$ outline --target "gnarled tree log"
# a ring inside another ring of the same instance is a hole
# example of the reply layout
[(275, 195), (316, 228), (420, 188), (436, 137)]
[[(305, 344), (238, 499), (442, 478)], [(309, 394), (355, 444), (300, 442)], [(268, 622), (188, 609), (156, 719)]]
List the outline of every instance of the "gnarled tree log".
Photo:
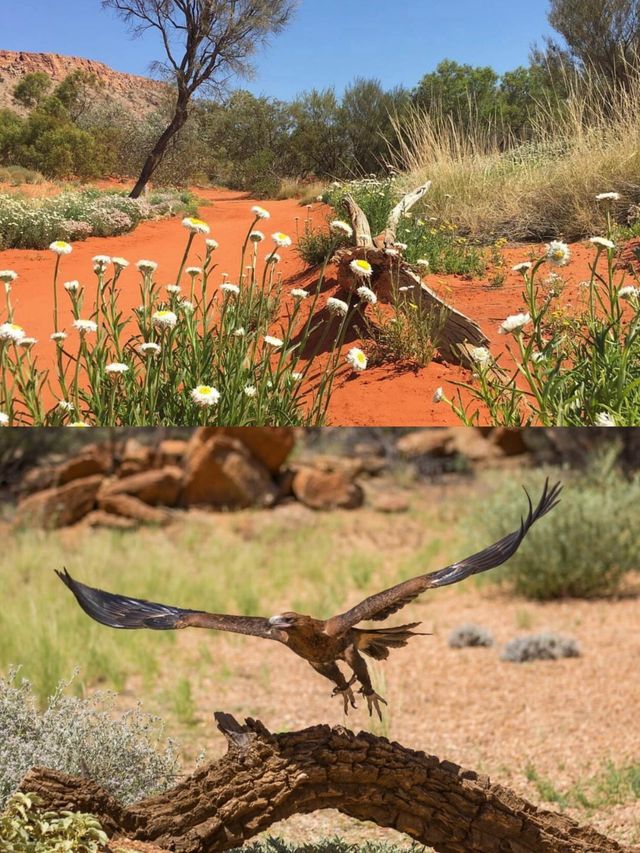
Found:
[(371, 264), (373, 271), (371, 285), (381, 302), (389, 302), (403, 287), (403, 298), (414, 303), (424, 315), (435, 314), (434, 326), (440, 328), (436, 344), (441, 357), (445, 360), (472, 366), (466, 348), (488, 345), (488, 339), (474, 321), (449, 305), (423, 283), (416, 269), (403, 260), (401, 253), (394, 250), (397, 228), (401, 218), (429, 191), (431, 181), (405, 196), (390, 214), (385, 230), (373, 240), (371, 234), (371, 228), (365, 213), (351, 195), (344, 198), (354, 232), (354, 247), (340, 249), (332, 259), (338, 264), (338, 282), (346, 291), (356, 287), (356, 280), (349, 266), (354, 260), (365, 259)]
[(318, 726), (294, 733), (271, 734), (260, 722), (248, 719), (243, 726), (227, 714), (217, 713), (215, 718), (229, 745), (226, 757), (196, 772), (168, 793), (125, 807), (92, 782), (41, 768), (31, 771), (22, 782), (22, 791), (38, 793), (47, 808), (79, 810), (95, 814), (108, 834), (156, 844), (177, 853), (216, 853), (239, 845), (276, 822), (297, 814), (332, 808), (357, 819), (391, 827), (442, 853), (588, 853), (615, 853), (625, 849), (589, 827), (581, 827), (568, 817), (536, 808), (512, 792), (468, 770), (367, 733), (355, 734), (341, 727)]

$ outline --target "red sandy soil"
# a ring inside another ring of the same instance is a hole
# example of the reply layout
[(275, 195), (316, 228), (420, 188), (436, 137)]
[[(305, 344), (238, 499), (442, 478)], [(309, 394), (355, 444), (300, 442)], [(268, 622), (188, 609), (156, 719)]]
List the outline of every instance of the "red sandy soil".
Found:
[[(420, 370), (411, 365), (387, 364), (370, 368), (363, 374), (354, 377), (346, 367), (339, 372), (328, 412), (329, 426), (433, 426), (454, 425), (459, 423), (447, 405), (432, 403), (434, 391), (441, 385), (450, 399), (457, 392), (451, 382), (470, 381), (471, 373), (457, 366), (435, 362)], [(174, 281), (187, 235), (177, 219), (141, 223), (132, 233), (112, 238), (94, 238), (74, 244), (73, 254), (62, 259), (60, 281), (78, 279), (86, 286), (89, 305), (94, 278), (91, 272), (91, 258), (98, 254), (123, 256), (133, 265), (122, 275), (122, 308), (132, 309), (139, 304), (138, 273), (132, 263), (142, 258), (159, 262), (158, 278), (162, 285)], [(521, 275), (511, 272), (512, 265), (540, 255), (542, 246), (518, 246), (504, 249), (506, 280), (501, 288), (492, 288), (487, 280), (471, 280), (456, 276), (428, 275), (424, 281), (456, 308), (476, 320), (487, 336), (494, 356), (504, 352), (509, 341), (498, 334), (499, 325), (506, 317), (523, 309)], [(54, 347), (48, 339), (52, 329), (52, 278), (54, 259), (49, 251), (9, 250), (0, 253), (0, 268), (14, 269), (20, 277), (12, 290), (17, 322), (24, 326), (28, 335), (38, 338), (39, 367), (53, 366)], [(216, 255), (219, 273), (228, 272), (231, 281), (237, 280), (240, 248), (251, 220), (250, 207), (257, 202), (240, 193), (216, 189), (198, 189), (198, 195), (205, 200), (199, 215), (209, 223), (212, 236), (221, 243)], [(330, 209), (317, 204), (308, 212), (295, 200), (259, 202), (271, 211), (271, 221), (263, 223), (266, 234), (279, 230), (294, 236), (303, 229), (307, 214), (318, 224), (324, 221)], [(569, 311), (576, 310), (581, 298), (579, 284), (590, 276), (589, 263), (594, 257), (593, 248), (582, 243), (572, 246), (572, 263), (560, 272), (567, 285), (561, 301)], [(285, 291), (295, 286), (312, 288), (317, 280), (317, 270), (307, 270), (293, 249), (281, 251)], [(332, 268), (323, 286), (323, 296), (335, 295), (338, 288)], [(328, 354), (320, 353), (309, 375), (312, 382), (325, 366)], [(62, 327), (71, 325), (69, 299), (62, 293)], [(347, 335), (343, 355), (353, 346), (364, 345), (357, 337)], [(189, 260), (196, 264), (199, 247)], [(510, 359), (507, 353), (502, 363), (508, 366)]]

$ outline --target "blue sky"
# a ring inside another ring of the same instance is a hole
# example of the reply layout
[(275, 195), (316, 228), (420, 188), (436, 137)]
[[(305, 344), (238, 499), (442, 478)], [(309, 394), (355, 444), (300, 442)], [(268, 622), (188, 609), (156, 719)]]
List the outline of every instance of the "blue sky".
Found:
[[(479, 65), (489, 64), (501, 72), (526, 62), (531, 45), (549, 31), (546, 16), (548, 0), (401, 0), (391, 4), (386, 0), (302, 0), (292, 25), (257, 57), (255, 79), (242, 84), (256, 93), (288, 98), (307, 88), (334, 86), (340, 91), (356, 76), (377, 77), (388, 87), (398, 84), (413, 86), (444, 57)], [(152, 60), (162, 52), (156, 39), (148, 35), (132, 41), (123, 22), (112, 13), (103, 11), (99, 0), (0, 0), (0, 49), (51, 52), (82, 56), (104, 62), (117, 70), (146, 74)]]

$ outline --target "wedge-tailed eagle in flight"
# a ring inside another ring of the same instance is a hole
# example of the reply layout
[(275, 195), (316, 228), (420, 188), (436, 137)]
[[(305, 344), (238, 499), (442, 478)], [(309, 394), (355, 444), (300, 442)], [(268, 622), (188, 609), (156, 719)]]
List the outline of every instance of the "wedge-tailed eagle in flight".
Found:
[[(346, 714), (350, 706), (356, 707), (352, 686), (358, 682), (372, 716), (374, 708), (381, 718), (380, 703), (387, 702), (374, 691), (364, 655), (380, 661), (388, 658), (390, 649), (404, 647), (412, 637), (422, 635), (414, 631), (420, 623), (374, 629), (355, 627), (365, 621), (384, 621), (427, 590), (455, 584), (472, 575), (487, 571), (506, 562), (517, 550), (533, 524), (556, 506), (561, 487), (559, 483), (550, 488), (547, 481), (538, 505), (534, 508), (526, 491), (529, 508), (527, 517), (521, 520), (520, 528), (479, 552), (442, 569), (410, 579), (369, 597), (344, 613), (322, 620), (292, 612), (285, 612), (268, 618), (245, 616), (220, 615), (198, 610), (189, 610), (105, 592), (85, 585), (73, 579), (66, 571), (56, 573), (73, 593), (82, 609), (95, 620), (112, 628), (166, 630), (193, 627), (227, 631), (278, 641), (306, 660), (320, 674), (336, 684), (331, 696), (342, 695)], [(349, 681), (337, 665), (340, 660), (350, 668), (352, 675)]]

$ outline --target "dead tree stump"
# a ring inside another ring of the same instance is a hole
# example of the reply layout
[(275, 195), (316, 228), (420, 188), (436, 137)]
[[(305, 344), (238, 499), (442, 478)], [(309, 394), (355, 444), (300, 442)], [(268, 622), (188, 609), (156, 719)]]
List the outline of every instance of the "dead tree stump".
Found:
[(176, 853), (218, 853), (240, 845), (277, 822), (293, 815), (334, 808), (346, 815), (401, 831), (417, 841), (444, 853), (614, 853), (625, 849), (589, 827), (581, 827), (570, 818), (535, 807), (512, 792), (471, 771), (364, 732), (357, 735), (341, 727), (318, 726), (294, 733), (272, 734), (259, 722), (248, 718), (243, 726), (228, 714), (217, 713), (216, 720), (228, 743), (228, 754), (219, 761), (201, 769), (164, 794), (125, 807), (92, 782), (50, 770), (34, 769), (24, 778), (20, 789), (39, 794), (48, 810), (70, 809), (94, 813), (110, 836), (121, 835), (129, 839), (154, 843)]
[(418, 310), (426, 315), (435, 313), (441, 329), (437, 343), (438, 352), (444, 360), (470, 366), (471, 361), (467, 353), (467, 347), (479, 347), (488, 345), (488, 339), (475, 322), (448, 304), (424, 284), (415, 267), (403, 260), (402, 253), (395, 250), (397, 229), (401, 219), (430, 189), (431, 181), (405, 196), (390, 214), (384, 230), (376, 238), (372, 236), (370, 224), (364, 212), (351, 195), (344, 198), (354, 232), (354, 246), (340, 249), (332, 259), (338, 264), (338, 283), (346, 290), (353, 289), (356, 283), (349, 265), (355, 260), (366, 259), (374, 269), (370, 284), (381, 302), (391, 302), (394, 293), (403, 288), (403, 297), (415, 304)]

